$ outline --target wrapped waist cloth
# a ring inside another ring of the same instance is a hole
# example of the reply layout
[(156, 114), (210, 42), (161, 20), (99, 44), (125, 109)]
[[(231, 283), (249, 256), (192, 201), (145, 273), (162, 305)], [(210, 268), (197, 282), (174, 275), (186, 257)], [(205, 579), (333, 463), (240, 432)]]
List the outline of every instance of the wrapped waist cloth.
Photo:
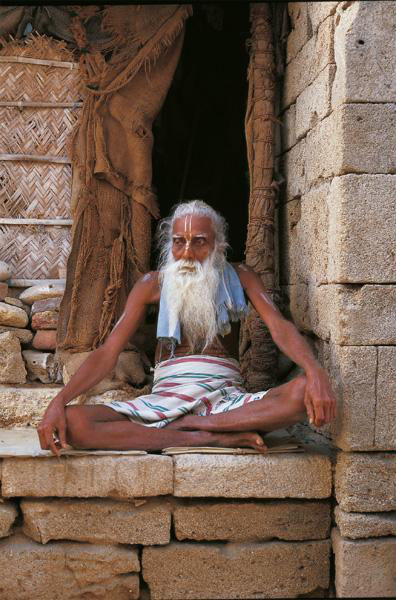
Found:
[(129, 417), (131, 421), (150, 427), (162, 428), (179, 417), (189, 414), (204, 416), (225, 412), (242, 406), (249, 402), (262, 398), (267, 392), (248, 393), (243, 387), (243, 382), (238, 361), (228, 358), (221, 358), (204, 355), (192, 355), (183, 357), (178, 357), (161, 362), (155, 367), (153, 387), (151, 394), (138, 397), (129, 401), (112, 401), (107, 406)]

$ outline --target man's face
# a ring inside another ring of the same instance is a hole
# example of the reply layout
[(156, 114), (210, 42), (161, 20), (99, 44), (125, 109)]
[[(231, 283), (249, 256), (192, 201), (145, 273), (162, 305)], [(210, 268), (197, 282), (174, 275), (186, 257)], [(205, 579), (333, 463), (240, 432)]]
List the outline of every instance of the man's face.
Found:
[(210, 255), (215, 247), (215, 235), (211, 221), (209, 217), (190, 214), (176, 219), (173, 224), (172, 237), (172, 252), (173, 258), (177, 261), (181, 259), (188, 261), (198, 261), (202, 264)]

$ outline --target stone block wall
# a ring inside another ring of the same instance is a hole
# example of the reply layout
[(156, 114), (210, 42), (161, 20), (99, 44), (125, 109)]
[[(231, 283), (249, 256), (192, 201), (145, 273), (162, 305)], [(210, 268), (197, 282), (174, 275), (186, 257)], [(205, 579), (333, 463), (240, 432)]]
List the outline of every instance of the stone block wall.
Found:
[(327, 598), (330, 567), (330, 498), (332, 487), (331, 465), (328, 456), (319, 453), (306, 452), (299, 454), (275, 454), (264, 456), (183, 455), (173, 457), (161, 455), (126, 456), (63, 456), (59, 458), (0, 458), (0, 597), (9, 600), (54, 599), (129, 600), (149, 597), (153, 599), (210, 599), (298, 597), (304, 593)]
[(289, 4), (291, 30), (288, 40), (281, 114), (283, 122), (282, 149), (279, 159), (286, 182), (280, 210), (280, 285), (288, 298), (291, 314), (298, 327), (311, 338), (321, 360), (329, 371), (338, 400), (338, 417), (332, 425), (321, 430), (339, 448), (336, 473), (336, 528), (333, 533), (337, 596), (342, 597), (390, 597), (396, 595), (395, 504), (396, 392), (396, 262), (395, 258), (396, 216), (394, 191), (396, 182), (395, 138), (396, 80), (394, 73), (396, 2), (294, 2)]

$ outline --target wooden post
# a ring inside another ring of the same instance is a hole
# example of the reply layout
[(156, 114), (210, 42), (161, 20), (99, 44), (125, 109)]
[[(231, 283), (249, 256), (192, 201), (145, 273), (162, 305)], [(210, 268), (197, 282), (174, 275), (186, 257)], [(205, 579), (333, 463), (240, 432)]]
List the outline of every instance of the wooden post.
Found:
[[(275, 77), (275, 65), (270, 3), (250, 4), (251, 35), (250, 44), (250, 59), (248, 71), (249, 90), (245, 126), (250, 182), (249, 213), (245, 255), (247, 264), (253, 268), (260, 276), (268, 293), (272, 297), (274, 289), (274, 233), (275, 189), (273, 183), (274, 145)], [(255, 310), (251, 306), (242, 328), (240, 344), (240, 355), (242, 371), (249, 390), (257, 391), (273, 385), (276, 362), (276, 350), (268, 331)]]

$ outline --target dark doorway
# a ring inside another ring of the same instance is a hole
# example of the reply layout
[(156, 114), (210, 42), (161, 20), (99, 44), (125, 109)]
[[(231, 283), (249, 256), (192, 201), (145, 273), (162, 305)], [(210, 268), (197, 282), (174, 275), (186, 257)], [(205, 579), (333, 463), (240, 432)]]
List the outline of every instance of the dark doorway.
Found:
[(203, 199), (224, 215), (229, 224), (229, 239), (231, 246), (228, 256), (231, 261), (243, 261), (248, 212), (249, 183), (244, 128), (244, 121), (247, 98), (247, 78), (248, 56), (246, 42), (249, 35), (249, 3), (194, 4), (194, 15), (187, 22), (184, 46), (171, 88), (154, 126), (153, 181), (158, 194), (161, 217), (167, 216), (174, 204), (180, 201), (195, 199)]

